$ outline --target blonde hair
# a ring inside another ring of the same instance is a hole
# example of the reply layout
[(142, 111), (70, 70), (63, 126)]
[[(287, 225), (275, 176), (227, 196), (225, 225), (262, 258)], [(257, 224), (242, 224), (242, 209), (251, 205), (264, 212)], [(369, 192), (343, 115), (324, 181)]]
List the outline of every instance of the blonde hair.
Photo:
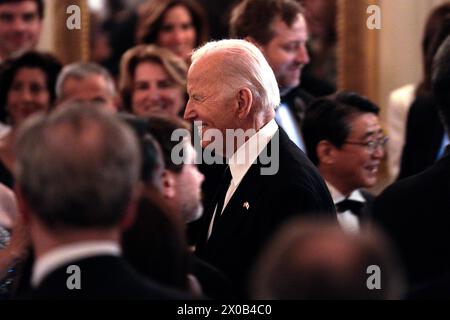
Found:
[(185, 90), (186, 90), (186, 80), (188, 67), (184, 60), (173, 53), (170, 50), (153, 45), (139, 45), (130, 49), (122, 56), (120, 64), (119, 89), (126, 108), (131, 109), (131, 97), (133, 89), (135, 70), (140, 63), (147, 62), (155, 63), (162, 66), (169, 76), (174, 82)]

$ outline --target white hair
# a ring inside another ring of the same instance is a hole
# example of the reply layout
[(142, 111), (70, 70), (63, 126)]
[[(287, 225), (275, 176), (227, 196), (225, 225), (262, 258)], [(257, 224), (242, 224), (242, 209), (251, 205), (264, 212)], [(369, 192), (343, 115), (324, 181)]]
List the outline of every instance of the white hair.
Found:
[(251, 91), (255, 100), (259, 101), (262, 108), (276, 108), (280, 103), (280, 91), (273, 71), (261, 51), (254, 45), (246, 40), (230, 39), (213, 41), (207, 43), (195, 51), (192, 56), (192, 65), (205, 56), (220, 53), (224, 53), (222, 63), (223, 67), (220, 72), (228, 84), (234, 88), (238, 88), (243, 86), (248, 87)]

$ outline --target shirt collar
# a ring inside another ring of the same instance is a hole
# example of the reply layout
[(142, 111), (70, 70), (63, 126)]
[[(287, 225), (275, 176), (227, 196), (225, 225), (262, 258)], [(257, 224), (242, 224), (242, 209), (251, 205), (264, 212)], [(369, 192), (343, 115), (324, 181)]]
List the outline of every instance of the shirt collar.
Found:
[(231, 172), (233, 181), (235, 185), (239, 184), (251, 166), (273, 137), (278, 129), (278, 126), (274, 118), (252, 136), (242, 145), (238, 149), (230, 158), (229, 161), (230, 172)]
[(33, 267), (33, 270), (31, 283), (33, 287), (37, 287), (46, 276), (58, 268), (73, 261), (76, 261), (85, 258), (101, 255), (106, 255), (119, 256), (121, 252), (119, 245), (113, 241), (84, 241), (60, 246), (49, 251), (39, 258), (38, 258)]
[(332, 197), (334, 204), (335, 204), (347, 198), (347, 199), (354, 200), (356, 201), (365, 203), (367, 201), (366, 200), (362, 195), (359, 189), (354, 190), (348, 197), (346, 197), (329, 182), (325, 181)]

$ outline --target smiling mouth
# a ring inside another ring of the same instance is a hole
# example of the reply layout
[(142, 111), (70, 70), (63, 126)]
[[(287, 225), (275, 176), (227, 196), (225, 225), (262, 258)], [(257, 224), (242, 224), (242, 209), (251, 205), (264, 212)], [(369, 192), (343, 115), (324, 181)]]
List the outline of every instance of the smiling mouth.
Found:
[(365, 167), (366, 170), (373, 174), (376, 174), (378, 171), (379, 166), (377, 163), (376, 165), (372, 165), (368, 166)]

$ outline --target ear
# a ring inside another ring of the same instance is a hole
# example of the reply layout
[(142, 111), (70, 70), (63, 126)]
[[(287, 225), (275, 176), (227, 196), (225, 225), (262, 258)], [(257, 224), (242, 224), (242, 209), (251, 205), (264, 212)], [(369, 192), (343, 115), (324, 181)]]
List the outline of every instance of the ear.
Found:
[(236, 99), (237, 101), (237, 115), (239, 119), (245, 119), (248, 115), (251, 109), (251, 107), (253, 103), (253, 99), (252, 92), (247, 88), (243, 88), (238, 91)]
[(17, 183), (16, 183), (14, 187), (14, 191), (16, 196), (17, 204), (17, 212), (21, 217), (24, 224), (27, 225), (29, 224), (31, 217), (31, 209), (28, 204), (21, 189), (20, 188)]
[(164, 197), (167, 199), (171, 199), (175, 197), (176, 193), (176, 187), (175, 189), (176, 179), (175, 174), (170, 171), (166, 169), (165, 169), (162, 176), (162, 180), (163, 188), (162, 192)]
[(335, 159), (336, 147), (328, 141), (327, 140), (323, 140), (318, 143), (318, 144), (316, 148), (316, 151), (319, 162), (319, 164), (324, 165), (331, 165), (334, 163)]

